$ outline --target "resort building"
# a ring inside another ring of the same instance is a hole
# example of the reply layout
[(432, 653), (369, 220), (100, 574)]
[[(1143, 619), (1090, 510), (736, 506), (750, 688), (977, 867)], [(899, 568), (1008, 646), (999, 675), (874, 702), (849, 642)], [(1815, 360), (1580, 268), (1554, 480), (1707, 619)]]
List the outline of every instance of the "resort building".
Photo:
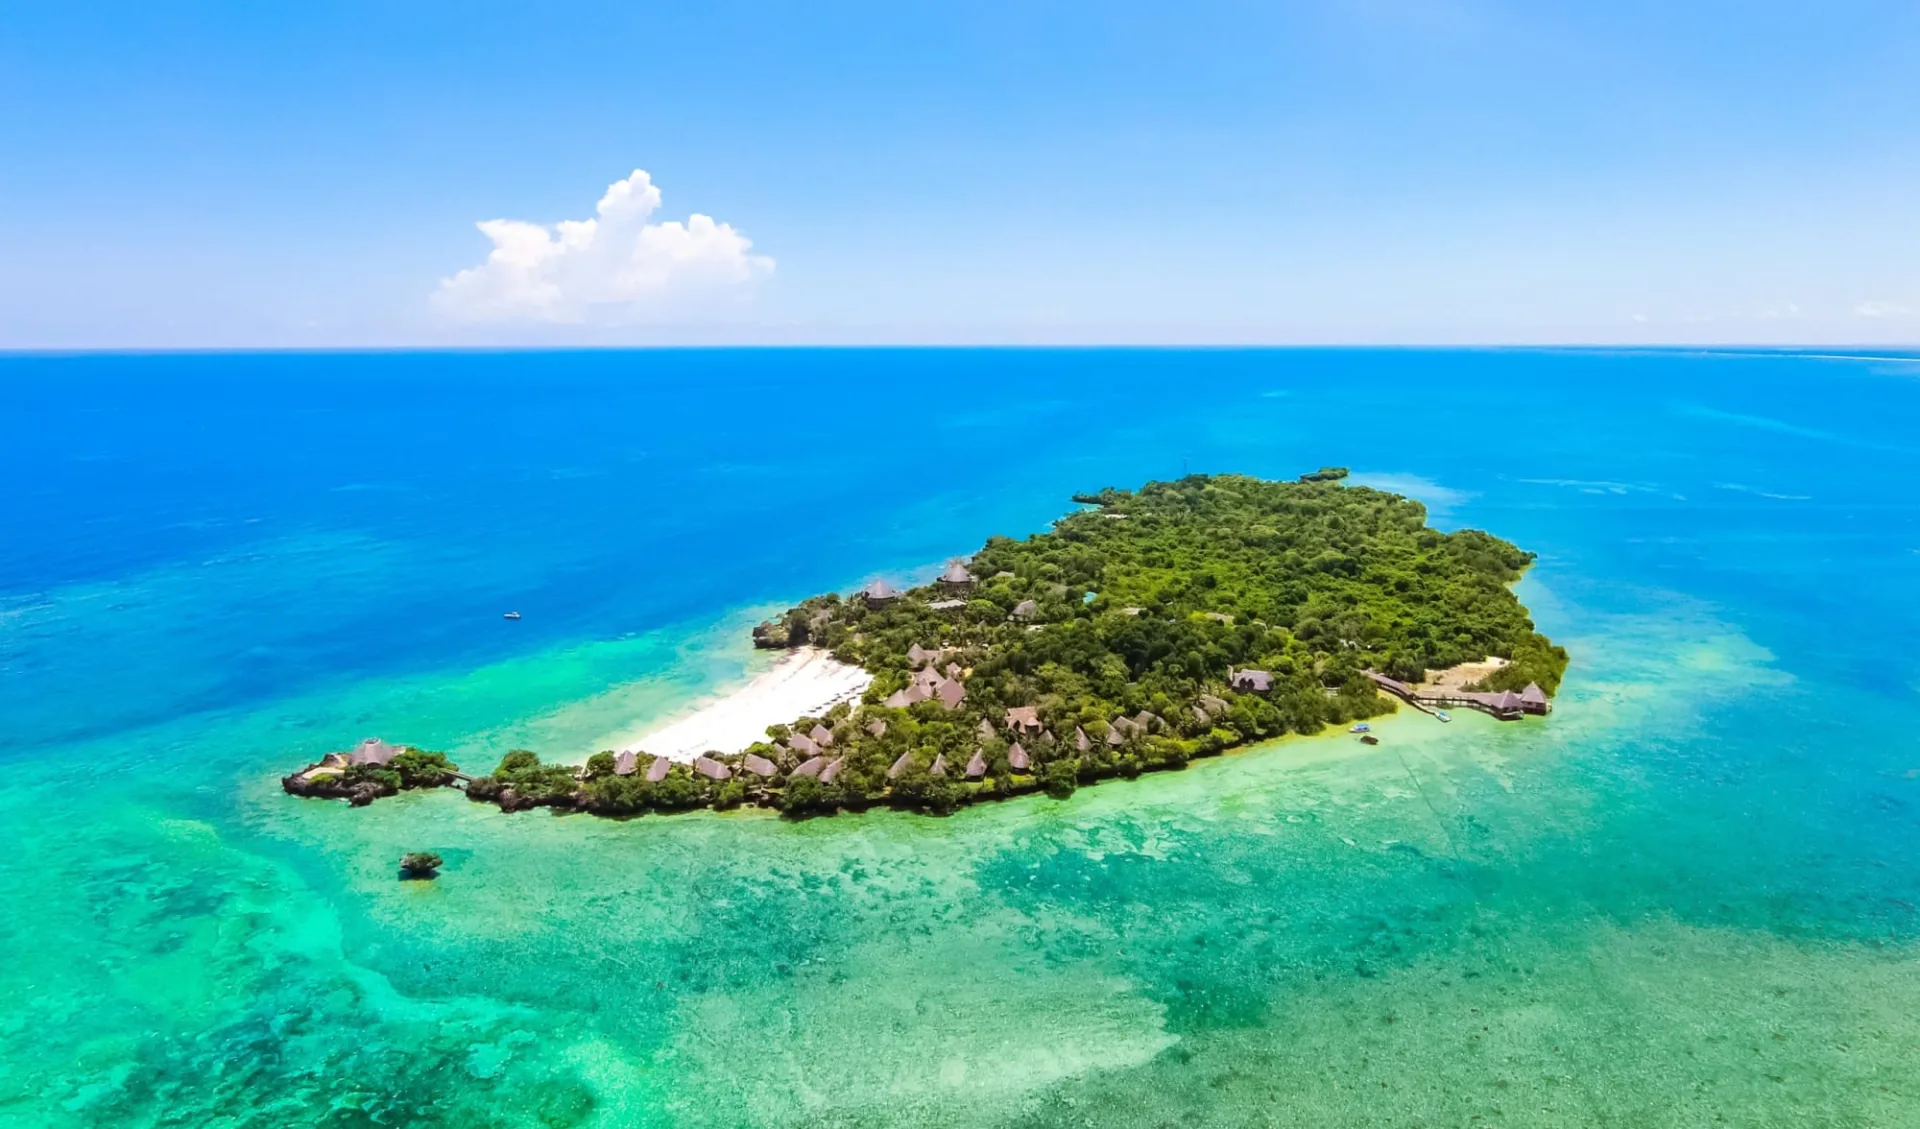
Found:
[(1270, 692), (1273, 682), (1273, 676), (1267, 671), (1246, 669), (1230, 672), (1230, 684), (1232, 689), (1238, 692), (1264, 694)]
[(695, 772), (710, 779), (717, 781), (729, 780), (733, 774), (732, 770), (729, 766), (702, 754), (691, 763)]
[(883, 606), (898, 600), (903, 594), (899, 589), (884, 580), (876, 580), (863, 587), (860, 596), (869, 607)]
[(1521, 691), (1480, 692), (1461, 690), (1423, 690), (1370, 670), (1363, 673), (1379, 688), (1427, 712), (1430, 708), (1462, 707), (1480, 710), (1500, 720), (1516, 720), (1527, 714), (1544, 715), (1551, 711), (1551, 706), (1543, 690), (1536, 683), (1530, 683)]
[(403, 747), (390, 744), (378, 738), (366, 738), (354, 750), (347, 754), (347, 763), (351, 765), (366, 765), (383, 766), (389, 763), (393, 757), (404, 751)]

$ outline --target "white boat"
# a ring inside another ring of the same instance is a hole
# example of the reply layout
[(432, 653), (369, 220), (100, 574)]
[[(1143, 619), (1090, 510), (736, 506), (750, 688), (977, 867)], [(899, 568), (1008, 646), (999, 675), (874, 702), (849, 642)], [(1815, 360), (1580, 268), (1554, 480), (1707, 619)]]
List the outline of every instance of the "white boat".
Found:
[(1435, 710), (1434, 715), (1440, 722), (1450, 722), (1451, 718), (1447, 712), (1443, 710)]
[(519, 620), (521, 617), (521, 613), (517, 611), (510, 611), (503, 614), (503, 618), (510, 620)]
[(1365, 733), (1370, 731), (1370, 724), (1362, 722), (1354, 724), (1349, 731), (1353, 733)]

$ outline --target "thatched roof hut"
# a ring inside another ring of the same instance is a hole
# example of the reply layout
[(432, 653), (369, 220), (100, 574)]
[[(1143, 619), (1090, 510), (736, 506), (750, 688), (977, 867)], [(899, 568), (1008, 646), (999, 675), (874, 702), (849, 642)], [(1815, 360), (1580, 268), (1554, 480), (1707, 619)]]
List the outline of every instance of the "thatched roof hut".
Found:
[(693, 771), (714, 781), (722, 781), (730, 779), (733, 774), (732, 769), (725, 764), (705, 755), (701, 755), (692, 762)]
[(834, 741), (833, 732), (822, 724), (816, 724), (808, 733), (809, 738), (820, 748), (832, 747)]
[(846, 757), (842, 756), (829, 763), (819, 774), (819, 778), (822, 783), (831, 784), (844, 769)]
[(663, 780), (668, 775), (673, 762), (663, 755), (654, 758), (647, 771), (645, 778), (649, 783), (657, 783)]
[(947, 774), (947, 764), (943, 754), (937, 755), (929, 769), (929, 775), (935, 777), (944, 778)]
[(965, 686), (961, 682), (951, 679), (947, 679), (942, 681), (935, 691), (935, 696), (947, 710), (952, 710), (958, 707), (966, 696)]
[(638, 753), (631, 751), (624, 751), (617, 754), (614, 759), (614, 771), (616, 775), (623, 776), (633, 775), (637, 771), (638, 763)]
[(742, 764), (745, 769), (763, 778), (771, 778), (777, 774), (777, 768), (773, 762), (756, 754), (749, 753), (744, 756)]
[(1230, 673), (1230, 685), (1235, 691), (1251, 693), (1267, 693), (1272, 689), (1273, 677), (1269, 672), (1258, 670), (1244, 669)]
[(1009, 746), (1008, 753), (1008, 759), (1009, 767), (1015, 771), (1026, 771), (1030, 766), (1030, 759), (1025, 749), (1016, 741)]
[(896, 779), (905, 772), (911, 763), (913, 753), (909, 751), (901, 754), (886, 772), (889, 780)]
[(979, 779), (985, 775), (987, 764), (983, 750), (977, 749), (965, 767), (965, 774), (968, 779)]
[(817, 755), (803, 762), (792, 771), (791, 776), (796, 777), (818, 777), (829, 762), (826, 756)]
[(393, 757), (404, 751), (403, 747), (390, 744), (378, 738), (366, 738), (345, 757), (350, 765), (368, 765), (383, 766), (389, 763)]
[(1005, 710), (1006, 725), (1010, 730), (1036, 732), (1042, 728), (1042, 724), (1038, 716), (1036, 707), (1030, 705), (1026, 706), (1010, 707)]
[(870, 606), (884, 605), (900, 598), (903, 594), (899, 589), (884, 580), (875, 580), (864, 587), (859, 595)]

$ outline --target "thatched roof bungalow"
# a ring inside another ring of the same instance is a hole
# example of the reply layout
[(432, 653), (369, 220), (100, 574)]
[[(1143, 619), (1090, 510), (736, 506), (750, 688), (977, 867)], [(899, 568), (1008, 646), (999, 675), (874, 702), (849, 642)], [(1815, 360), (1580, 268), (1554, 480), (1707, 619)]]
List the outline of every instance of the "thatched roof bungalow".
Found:
[(977, 749), (966, 765), (965, 772), (966, 778), (978, 780), (984, 776), (987, 768), (987, 764), (983, 750)]
[(1233, 690), (1244, 693), (1267, 693), (1272, 689), (1273, 677), (1270, 672), (1250, 669), (1244, 669), (1230, 672), (1230, 685)]
[(744, 756), (742, 764), (745, 769), (764, 779), (771, 778), (777, 774), (777, 768), (773, 762), (756, 754), (749, 753)]
[(791, 776), (796, 777), (818, 777), (829, 763), (827, 757), (816, 755), (803, 762), (792, 771)]
[(948, 679), (942, 681), (935, 691), (935, 696), (947, 710), (952, 710), (958, 707), (967, 695), (964, 685), (956, 680)]
[(705, 755), (701, 755), (692, 762), (693, 771), (714, 781), (724, 781), (730, 779), (733, 774), (732, 769), (725, 764)]
[(393, 757), (404, 751), (404, 747), (390, 744), (378, 738), (366, 738), (347, 755), (346, 760), (351, 765), (368, 765), (383, 766), (389, 763)]
[(1028, 770), (1031, 762), (1026, 750), (1016, 741), (1009, 746), (1008, 753), (1008, 763), (1011, 770), (1024, 772)]
[(1036, 706), (1027, 706), (1010, 707), (1005, 710), (1005, 722), (1008, 729), (1016, 731), (1037, 732), (1043, 727), (1038, 715)]
[(664, 756), (654, 758), (647, 771), (645, 778), (648, 783), (659, 783), (668, 775), (673, 763), (670, 759)]
[(638, 754), (632, 751), (624, 751), (617, 754), (614, 759), (614, 771), (616, 775), (623, 776), (633, 775), (637, 771), (638, 763)]

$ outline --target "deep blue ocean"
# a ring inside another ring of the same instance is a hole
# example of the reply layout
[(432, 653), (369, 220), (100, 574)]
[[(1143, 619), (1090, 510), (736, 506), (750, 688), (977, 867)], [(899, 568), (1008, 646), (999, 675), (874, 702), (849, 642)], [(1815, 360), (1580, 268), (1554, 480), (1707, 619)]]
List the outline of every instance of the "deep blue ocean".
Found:
[[(0, 976), (0, 1124), (1261, 1124), (1920, 1125), (1920, 595), (1920, 356), (1718, 351), (827, 349), (0, 356), (0, 765), (0, 876), (37, 911), (0, 927), (15, 960)], [(1216, 471), (1286, 478), (1329, 464), (1426, 503), (1437, 525), (1482, 527), (1540, 555), (1520, 594), (1575, 662), (1554, 718), (1531, 728), (1465, 724), (1366, 756), (1290, 742), (1183, 774), (937, 820), (890, 815), (795, 824), (704, 816), (617, 824), (502, 814), (445, 794), (354, 811), (279, 795), (278, 774), (372, 732), (486, 761), (514, 742), (581, 757), (597, 736), (746, 676), (743, 629), (760, 609), (879, 576), (914, 578), (994, 534), (1040, 531), (1081, 491)], [(457, 861), (427, 895), (391, 883), (385, 852), (426, 839)]]

